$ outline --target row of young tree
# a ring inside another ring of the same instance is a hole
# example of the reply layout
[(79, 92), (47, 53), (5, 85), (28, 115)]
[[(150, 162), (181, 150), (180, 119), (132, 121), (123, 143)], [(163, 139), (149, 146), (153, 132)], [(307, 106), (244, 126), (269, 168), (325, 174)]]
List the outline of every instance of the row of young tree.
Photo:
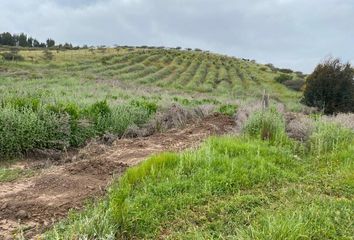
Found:
[[(40, 42), (36, 39), (29, 36), (23, 33), (19, 34), (12, 34), (8, 32), (5, 32), (0, 34), (0, 45), (13, 46), (25, 47), (44, 48), (51, 48), (56, 46), (56, 42), (53, 39), (49, 38), (44, 42)], [(65, 48), (69, 49), (73, 48), (72, 44), (66, 42), (63, 46), (62, 44), (57, 45), (57, 47), (61, 48)]]

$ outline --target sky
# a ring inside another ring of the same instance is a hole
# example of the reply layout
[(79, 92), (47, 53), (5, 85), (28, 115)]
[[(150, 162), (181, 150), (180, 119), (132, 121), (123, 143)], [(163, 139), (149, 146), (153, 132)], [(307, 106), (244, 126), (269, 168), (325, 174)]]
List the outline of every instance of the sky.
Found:
[(338, 57), (345, 61), (349, 61), (354, 65), (354, 0), (75, 0), (0, 0), (0, 32), (25, 33), (42, 41), (50, 37), (61, 43), (70, 42), (76, 45), (126, 45), (139, 46), (144, 45), (173, 47), (196, 48), (243, 58), (253, 59), (260, 63), (272, 63), (276, 66), (310, 73), (319, 62), (327, 57)]

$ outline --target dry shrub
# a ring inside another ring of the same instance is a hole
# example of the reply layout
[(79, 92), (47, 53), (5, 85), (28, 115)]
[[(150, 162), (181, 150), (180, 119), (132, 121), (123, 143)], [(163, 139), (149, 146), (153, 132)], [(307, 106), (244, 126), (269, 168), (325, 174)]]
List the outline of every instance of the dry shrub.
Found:
[(140, 127), (136, 126), (137, 125), (132, 125), (128, 128), (123, 136), (124, 137), (132, 138), (133, 137), (142, 137), (149, 136), (157, 132), (165, 131), (169, 129), (180, 127), (184, 125), (189, 121), (193, 120), (197, 120), (205, 116), (210, 111), (210, 107), (202, 108), (204, 107), (199, 107), (191, 109), (187, 109), (175, 104), (170, 107), (157, 113), (154, 119), (153, 119), (148, 123)]
[(323, 119), (326, 121), (337, 123), (341, 125), (343, 127), (348, 128), (354, 130), (354, 115), (353, 113), (343, 114), (345, 113), (341, 113), (334, 116), (323, 116)]
[(308, 140), (314, 129), (314, 121), (311, 119), (302, 114), (298, 113), (287, 113), (285, 114), (286, 126), (286, 132), (289, 137), (295, 139), (295, 140), (304, 141)]

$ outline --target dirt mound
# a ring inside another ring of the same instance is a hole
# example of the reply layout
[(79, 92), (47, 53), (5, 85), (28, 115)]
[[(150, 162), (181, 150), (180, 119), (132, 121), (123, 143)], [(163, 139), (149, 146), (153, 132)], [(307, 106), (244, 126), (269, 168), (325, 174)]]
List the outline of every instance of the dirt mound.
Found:
[(64, 160), (62, 165), (53, 165), (34, 177), (14, 182), (0, 184), (0, 239), (13, 239), (20, 226), (26, 239), (32, 239), (59, 220), (65, 217), (70, 209), (80, 209), (86, 200), (101, 196), (105, 193), (105, 189), (110, 183), (114, 176), (118, 176), (124, 172), (128, 166), (136, 165), (151, 155), (164, 151), (178, 151), (188, 148), (195, 147), (208, 136), (230, 132), (234, 126), (234, 120), (222, 115), (216, 114), (188, 123), (182, 129), (174, 128), (162, 133), (157, 133), (150, 136), (131, 139), (120, 139), (113, 141), (110, 146), (99, 141), (93, 141), (80, 151), (68, 161)]
[(98, 176), (98, 177), (107, 175), (112, 175), (116, 173), (119, 173), (120, 170), (124, 169), (129, 166), (128, 165), (122, 162), (117, 162), (105, 161), (105, 159), (92, 159), (92, 160), (80, 162), (76, 162), (76, 163), (65, 167), (65, 170), (69, 172), (74, 175), (81, 174), (89, 173), (89, 174)]

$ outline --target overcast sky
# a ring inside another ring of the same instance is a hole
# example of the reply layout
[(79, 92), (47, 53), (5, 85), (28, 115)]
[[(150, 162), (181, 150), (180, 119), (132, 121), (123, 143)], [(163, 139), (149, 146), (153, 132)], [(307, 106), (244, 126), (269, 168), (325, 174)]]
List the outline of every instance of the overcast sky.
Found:
[(70, 42), (76, 45), (149, 45), (174, 47), (178, 46), (204, 49), (233, 56), (254, 59), (262, 63), (272, 63), (280, 67), (287, 67), (306, 72), (310, 72), (319, 61), (328, 56), (340, 57), (342, 60), (354, 62), (354, 0), (173, 0), (0, 0), (0, 32), (8, 31), (12, 33), (24, 32), (42, 41), (50, 37), (61, 43)]

